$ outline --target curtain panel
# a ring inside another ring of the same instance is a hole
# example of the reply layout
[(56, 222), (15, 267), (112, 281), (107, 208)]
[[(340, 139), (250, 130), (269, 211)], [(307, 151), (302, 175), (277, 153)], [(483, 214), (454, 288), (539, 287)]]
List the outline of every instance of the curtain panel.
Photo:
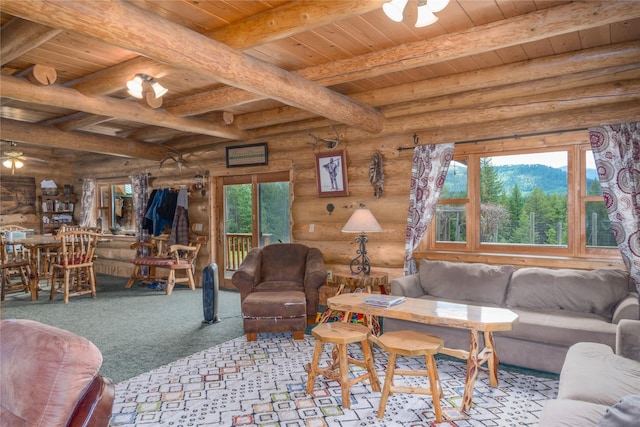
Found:
[(132, 187), (132, 200), (134, 215), (136, 219), (136, 241), (141, 242), (146, 241), (148, 237), (147, 231), (142, 227), (144, 220), (148, 196), (148, 175), (147, 173), (130, 176)]
[(608, 125), (589, 129), (590, 141), (601, 185), (603, 197), (613, 232), (624, 262), (636, 287), (640, 293), (640, 121), (622, 124)]
[(95, 194), (96, 180), (88, 178), (82, 180), (82, 185), (81, 208), (79, 224), (82, 227), (92, 227), (96, 226), (96, 219), (94, 214), (95, 208)]
[(454, 153), (454, 143), (418, 146), (414, 150), (410, 188), (410, 197), (406, 233), (404, 267), (404, 275), (413, 274), (418, 270), (413, 257), (413, 253), (425, 234), (430, 223), (442, 189), (444, 185), (448, 169)]

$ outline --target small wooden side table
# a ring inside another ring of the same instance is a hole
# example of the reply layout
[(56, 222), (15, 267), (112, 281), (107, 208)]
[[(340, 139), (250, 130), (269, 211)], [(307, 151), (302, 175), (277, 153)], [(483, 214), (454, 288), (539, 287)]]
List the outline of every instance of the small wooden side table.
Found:
[[(381, 294), (387, 294), (386, 287), (388, 280), (388, 275), (384, 273), (365, 276), (357, 275), (334, 275), (334, 280), (340, 285), (336, 295), (338, 295), (349, 292), (360, 292), (373, 293), (374, 287), (378, 286)], [(363, 314), (365, 325), (370, 327), (373, 334), (380, 335), (380, 326), (378, 316)], [(332, 316), (333, 310), (327, 307), (320, 319), (318, 323), (326, 323)], [(344, 312), (341, 316), (341, 321), (348, 322), (355, 313), (348, 312)]]

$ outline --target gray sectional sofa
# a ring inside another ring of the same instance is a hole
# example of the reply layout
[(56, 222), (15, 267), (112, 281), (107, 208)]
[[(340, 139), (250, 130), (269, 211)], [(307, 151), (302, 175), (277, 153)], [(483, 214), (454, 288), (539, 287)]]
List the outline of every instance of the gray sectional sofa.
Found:
[(618, 323), (615, 354), (608, 345), (589, 342), (581, 342), (570, 347), (560, 375), (559, 388), (557, 399), (546, 401), (540, 420), (539, 427), (565, 427), (569, 426), (582, 427), (596, 426), (601, 427), (636, 427), (640, 425), (640, 321), (624, 319)]
[[(391, 284), (391, 294), (410, 297), (487, 306), (507, 307), (519, 315), (519, 323), (511, 332), (494, 332), (494, 340), (500, 362), (513, 365), (560, 374), (568, 349), (578, 342), (591, 342), (604, 344), (615, 349), (617, 324), (623, 319), (640, 320), (640, 306), (637, 292), (633, 286), (627, 272), (614, 269), (582, 270), (566, 269), (524, 268), (516, 269), (510, 265), (496, 265), (420, 260), (419, 273), (394, 279)], [(443, 338), (446, 347), (465, 349), (469, 347), (469, 334), (467, 330), (437, 326), (396, 319), (386, 318), (383, 322), (383, 331), (410, 329), (421, 330)]]

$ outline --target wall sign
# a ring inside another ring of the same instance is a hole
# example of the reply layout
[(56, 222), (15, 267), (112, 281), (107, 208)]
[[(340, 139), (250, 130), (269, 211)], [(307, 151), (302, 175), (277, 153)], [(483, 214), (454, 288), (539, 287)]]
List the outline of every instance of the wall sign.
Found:
[(268, 165), (268, 153), (267, 142), (259, 143), (247, 145), (226, 147), (226, 167), (232, 167), (250, 166), (259, 165)]

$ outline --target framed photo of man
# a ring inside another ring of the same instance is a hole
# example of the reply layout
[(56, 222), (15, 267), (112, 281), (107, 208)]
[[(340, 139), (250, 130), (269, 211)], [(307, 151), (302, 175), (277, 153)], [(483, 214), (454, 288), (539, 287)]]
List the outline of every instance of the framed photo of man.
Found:
[(344, 196), (348, 196), (347, 171), (344, 150), (324, 153), (316, 154), (316, 169), (318, 197)]

